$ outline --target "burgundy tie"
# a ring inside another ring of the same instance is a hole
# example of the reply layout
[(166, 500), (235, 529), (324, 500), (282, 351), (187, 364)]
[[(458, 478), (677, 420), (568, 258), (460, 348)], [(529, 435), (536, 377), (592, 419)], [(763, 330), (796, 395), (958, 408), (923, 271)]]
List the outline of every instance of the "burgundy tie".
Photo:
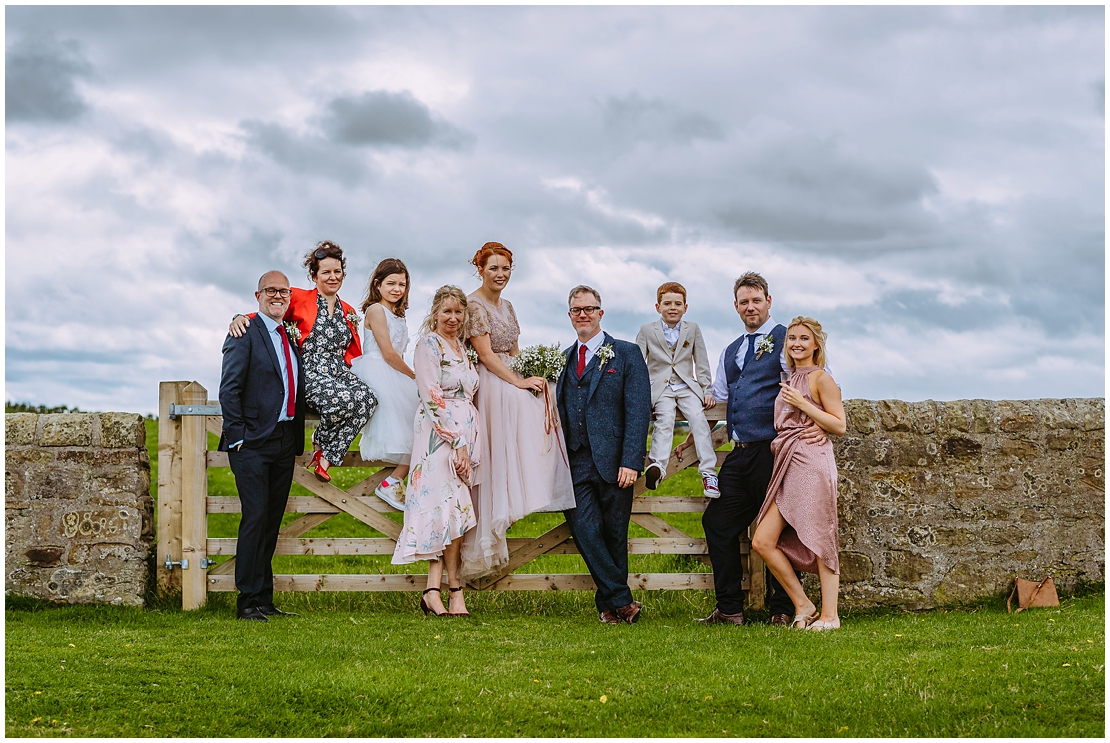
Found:
[(581, 377), (584, 372), (586, 364), (586, 357), (587, 347), (580, 343), (579, 348), (577, 371), (578, 376)]
[(296, 383), (293, 375), (290, 346), (286, 330), (283, 325), (279, 325), (279, 331), (282, 339), (286, 365), (286, 372), (288, 391), (288, 401), (286, 409), (286, 414), (291, 418), (295, 418), (296, 398)]

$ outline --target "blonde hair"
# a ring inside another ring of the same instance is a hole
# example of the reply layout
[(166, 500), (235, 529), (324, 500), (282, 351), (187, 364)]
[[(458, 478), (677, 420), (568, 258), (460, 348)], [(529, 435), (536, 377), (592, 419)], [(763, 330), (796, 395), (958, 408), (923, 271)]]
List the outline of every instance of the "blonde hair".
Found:
[[(787, 328), (788, 333), (793, 327), (800, 326), (804, 326), (812, 332), (817, 345), (813, 358), (814, 365), (823, 368), (826, 364), (826, 346), (827, 334), (823, 331), (820, 323), (816, 320), (812, 318), (803, 316), (798, 316), (791, 321)], [(787, 363), (790, 369), (795, 369), (795, 360), (787, 352)]]
[(434, 294), (429, 312), (420, 328), (421, 334), (436, 332), (436, 317), (443, 306), (448, 300), (455, 300), (463, 310), (463, 318), (457, 334), (459, 340), (464, 340), (469, 319), (468, 302), (466, 295), (459, 287), (452, 285), (446, 285), (439, 288)]

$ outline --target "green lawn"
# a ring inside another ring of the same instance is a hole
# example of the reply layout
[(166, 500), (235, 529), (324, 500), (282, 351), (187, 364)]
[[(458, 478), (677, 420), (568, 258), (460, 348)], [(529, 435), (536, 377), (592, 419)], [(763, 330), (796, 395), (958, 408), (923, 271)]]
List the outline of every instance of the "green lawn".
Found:
[(281, 605), (302, 615), (262, 625), (234, 620), (230, 594), (215, 594), (207, 609), (189, 614), (174, 608), (55, 607), (9, 598), (6, 616), (6, 735), (148, 736), (751, 736), (1100, 736), (1104, 733), (1104, 598), (1100, 594), (1065, 600), (1060, 608), (1007, 615), (999, 602), (974, 610), (916, 614), (845, 614), (842, 630), (817, 635), (759, 624), (745, 627), (701, 627), (691, 619), (708, 611), (712, 601), (702, 592), (656, 592), (637, 596), (647, 604), (641, 623), (614, 627), (598, 624), (585, 593), (472, 593), (470, 620), (422, 619), (413, 594), (282, 594)]

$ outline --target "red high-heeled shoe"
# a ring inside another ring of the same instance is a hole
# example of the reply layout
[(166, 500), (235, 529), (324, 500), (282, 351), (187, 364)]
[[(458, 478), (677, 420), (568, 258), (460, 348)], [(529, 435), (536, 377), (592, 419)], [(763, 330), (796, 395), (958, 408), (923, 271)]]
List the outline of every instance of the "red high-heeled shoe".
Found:
[(313, 454), (309, 462), (305, 467), (307, 470), (312, 471), (318, 466), (322, 457), (322, 450), (314, 450)]
[(328, 470), (323, 467), (321, 463), (317, 463), (313, 473), (319, 481), (327, 483), (331, 481), (331, 477), (328, 473)]

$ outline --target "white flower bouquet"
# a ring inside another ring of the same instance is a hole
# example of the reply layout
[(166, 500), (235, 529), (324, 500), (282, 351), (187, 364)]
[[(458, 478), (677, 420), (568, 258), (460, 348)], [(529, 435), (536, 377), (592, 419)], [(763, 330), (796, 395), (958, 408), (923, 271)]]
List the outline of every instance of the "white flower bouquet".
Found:
[(533, 376), (537, 376), (552, 382), (556, 380), (566, 364), (566, 359), (558, 343), (549, 345), (536, 345), (525, 347), (510, 363), (510, 368), (525, 378)]

